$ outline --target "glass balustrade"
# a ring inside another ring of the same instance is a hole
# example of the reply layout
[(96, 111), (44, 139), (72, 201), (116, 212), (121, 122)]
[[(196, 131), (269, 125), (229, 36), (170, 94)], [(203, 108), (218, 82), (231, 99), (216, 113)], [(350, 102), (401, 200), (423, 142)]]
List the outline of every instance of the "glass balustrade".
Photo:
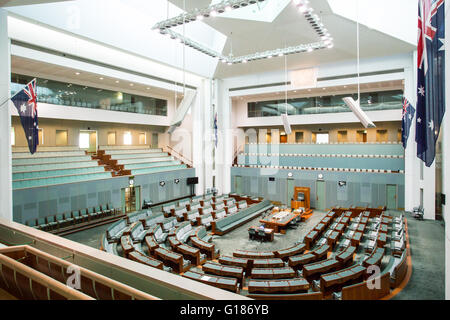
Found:
[[(264, 117), (279, 116), (287, 111), (288, 115), (318, 114), (331, 113), (352, 112), (341, 98), (352, 96), (356, 101), (358, 98), (357, 94), (347, 94), (345, 95), (338, 95), (303, 98), (287, 99), (287, 107), (284, 100), (278, 100), (255, 102), (248, 103), (248, 117)], [(387, 110), (394, 109), (401, 109), (403, 93), (401, 90), (395, 90), (391, 91), (375, 92), (361, 94), (361, 108), (365, 111)]]
[[(37, 92), (38, 102), (56, 105), (97, 109), (134, 113), (163, 116), (167, 116), (167, 100), (149, 97), (135, 95), (118, 91), (107, 90), (93, 87), (61, 82), (47, 79), (37, 78)], [(33, 77), (22, 75), (12, 74), (11, 79), (11, 93), (12, 95), (21, 90)]]

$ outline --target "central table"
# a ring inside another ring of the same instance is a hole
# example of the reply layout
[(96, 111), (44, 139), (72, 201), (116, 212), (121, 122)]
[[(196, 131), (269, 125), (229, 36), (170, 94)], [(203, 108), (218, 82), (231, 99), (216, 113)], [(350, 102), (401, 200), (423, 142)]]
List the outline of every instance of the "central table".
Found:
[(265, 226), (269, 228), (274, 230), (275, 233), (279, 233), (281, 231), (285, 231), (286, 228), (289, 223), (300, 215), (289, 211), (279, 211), (281, 212), (276, 212), (263, 219), (260, 220), (260, 222), (265, 224)]

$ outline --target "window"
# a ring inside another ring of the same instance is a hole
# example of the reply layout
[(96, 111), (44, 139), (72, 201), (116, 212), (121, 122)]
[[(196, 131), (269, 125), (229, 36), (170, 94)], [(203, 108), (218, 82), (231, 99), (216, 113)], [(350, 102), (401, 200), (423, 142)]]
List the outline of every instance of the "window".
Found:
[(56, 146), (67, 146), (68, 142), (68, 131), (66, 130), (56, 130)]
[(338, 131), (338, 142), (346, 142), (348, 141), (347, 132), (348, 131)]
[(304, 133), (302, 132), (296, 132), (295, 135), (296, 143), (303, 143), (304, 141)]
[(329, 142), (329, 134), (327, 133), (316, 133), (316, 144), (328, 144)]
[(387, 130), (377, 130), (377, 138), (376, 136), (377, 142), (387, 142), (388, 140), (388, 135)]
[(11, 145), (14, 146), (15, 144), (15, 128), (13, 127), (11, 127)]
[(141, 145), (145, 145), (146, 143), (146, 133), (140, 133), (139, 136), (139, 144)]
[(89, 149), (90, 145), (90, 134), (88, 133), (80, 133), (79, 138), (79, 148), (82, 149)]
[(158, 148), (159, 143), (158, 138), (158, 133), (153, 133), (152, 136), (152, 148)]
[(283, 131), (280, 135), (280, 143), (283, 144), (287, 143), (288, 141), (288, 137), (286, 133), (284, 132)]
[(270, 144), (272, 140), (272, 136), (270, 131), (269, 130), (266, 134), (266, 143)]
[(42, 129), (38, 129), (39, 145), (43, 145), (44, 143), (44, 130)]
[(132, 137), (131, 132), (125, 132), (124, 135), (124, 145), (131, 145), (132, 143)]
[(116, 132), (108, 132), (108, 138), (107, 136), (108, 145), (116, 145)]

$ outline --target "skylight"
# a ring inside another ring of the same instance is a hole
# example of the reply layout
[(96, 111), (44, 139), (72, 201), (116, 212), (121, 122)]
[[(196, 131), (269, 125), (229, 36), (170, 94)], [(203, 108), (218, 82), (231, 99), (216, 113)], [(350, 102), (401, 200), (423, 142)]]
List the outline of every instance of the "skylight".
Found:
[[(244, 8), (224, 13), (219, 17), (226, 18), (258, 21), (270, 23), (274, 21), (278, 16), (286, 7), (292, 0), (270, 0), (272, 1), (267, 1), (250, 5)], [(221, 2), (223, 0), (212, 0), (210, 5), (214, 5)]]

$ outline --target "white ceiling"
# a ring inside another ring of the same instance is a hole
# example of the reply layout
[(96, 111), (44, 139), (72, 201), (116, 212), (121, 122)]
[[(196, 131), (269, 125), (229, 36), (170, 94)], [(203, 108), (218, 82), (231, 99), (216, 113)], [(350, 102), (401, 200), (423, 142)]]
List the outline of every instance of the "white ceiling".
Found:
[[(281, 12), (272, 23), (250, 20), (224, 18), (219, 16), (206, 19), (202, 21), (228, 37), (223, 53), (229, 54), (232, 48), (234, 57), (256, 52), (288, 46), (314, 42), (318, 40), (316, 35), (304, 18), (296, 9), (294, 4), (290, 3)], [(354, 21), (333, 13), (327, 0), (310, 0), (310, 4), (315, 13), (319, 15), (334, 39), (334, 48), (287, 56), (287, 63), (288, 69), (299, 69), (339, 61), (356, 59), (356, 25)], [(380, 56), (386, 56), (410, 52), (415, 50), (415, 46), (379, 31), (360, 25), (360, 42), (361, 58), (370, 58)], [(214, 76), (221, 79), (249, 74), (266, 72), (284, 69), (285, 62), (283, 58), (276, 57), (269, 60), (262, 60), (244, 64), (230, 65), (219, 63)], [(212, 1), (208, 0), (191, 0), (186, 2), (186, 10), (208, 7)], [(174, 4), (183, 9), (183, 0), (169, 0)]]

